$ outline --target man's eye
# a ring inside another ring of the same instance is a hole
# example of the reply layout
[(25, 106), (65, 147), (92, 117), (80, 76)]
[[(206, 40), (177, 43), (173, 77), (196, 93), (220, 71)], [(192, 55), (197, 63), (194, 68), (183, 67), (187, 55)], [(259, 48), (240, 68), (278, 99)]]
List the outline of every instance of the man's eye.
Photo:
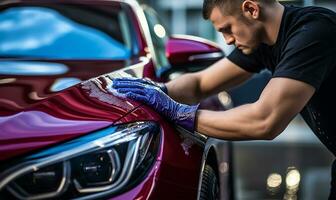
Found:
[(225, 33), (232, 33), (231, 28), (232, 27), (226, 27), (224, 30)]
[(219, 30), (219, 32), (223, 33), (224, 34), (228, 34), (232, 33), (231, 28), (229, 25), (228, 27), (224, 27)]

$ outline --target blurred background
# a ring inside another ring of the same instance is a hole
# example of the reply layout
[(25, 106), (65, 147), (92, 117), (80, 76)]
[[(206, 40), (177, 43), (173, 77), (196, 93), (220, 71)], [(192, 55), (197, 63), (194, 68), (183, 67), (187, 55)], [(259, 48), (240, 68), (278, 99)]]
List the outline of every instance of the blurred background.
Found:
[[(301, 199), (308, 200), (327, 199), (329, 193), (330, 171), (330, 167), (333, 160), (333, 156), (322, 144), (307, 126), (300, 116), (297, 116), (283, 133), (273, 141), (237, 142), (233, 142), (234, 156), (234, 169), (235, 191), (236, 199), (242, 200), (269, 199)], [(188, 34), (203, 37), (218, 43), (223, 49), (226, 54), (229, 54), (234, 47), (226, 45), (222, 37), (213, 29), (212, 24), (208, 21), (203, 20), (202, 15), (202, 0), (138, 0), (142, 3), (147, 4), (155, 9), (170, 33), (175, 34)], [(235, 106), (255, 101), (269, 79), (270, 74), (265, 71), (256, 75), (246, 84), (239, 88), (230, 92), (232, 98)], [(332, 10), (336, 11), (336, 4), (335, 0), (310, 0), (292, 1), (288, 0), (286, 1), (279, 1), (283, 4), (288, 5), (310, 6), (314, 5), (328, 8)]]

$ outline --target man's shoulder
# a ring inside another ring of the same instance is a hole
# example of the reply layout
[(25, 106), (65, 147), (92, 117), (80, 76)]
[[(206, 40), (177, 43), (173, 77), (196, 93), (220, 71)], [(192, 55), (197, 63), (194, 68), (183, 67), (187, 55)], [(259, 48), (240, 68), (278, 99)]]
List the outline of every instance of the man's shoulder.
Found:
[(312, 23), (316, 22), (324, 24), (324, 23), (336, 26), (336, 13), (333, 11), (329, 9), (321, 7), (315, 6), (303, 7), (289, 6), (291, 7), (286, 7), (287, 17), (288, 22), (293, 25), (296, 25), (304, 23)]
[(285, 6), (286, 12), (289, 13), (298, 13), (302, 15), (300, 16), (309, 15), (323, 14), (332, 15), (336, 15), (336, 13), (333, 11), (327, 8), (316, 6), (308, 6), (304, 7), (294, 6)]
[(283, 33), (284, 34), (282, 38), (285, 42), (283, 45), (289, 45), (293, 40), (295, 46), (300, 46), (297, 44), (303, 44), (317, 41), (324, 41), (331, 42), (336, 44), (336, 39), (334, 36), (336, 33), (336, 13), (328, 9), (324, 8), (311, 6), (312, 7), (289, 7), (287, 11), (286, 27)]

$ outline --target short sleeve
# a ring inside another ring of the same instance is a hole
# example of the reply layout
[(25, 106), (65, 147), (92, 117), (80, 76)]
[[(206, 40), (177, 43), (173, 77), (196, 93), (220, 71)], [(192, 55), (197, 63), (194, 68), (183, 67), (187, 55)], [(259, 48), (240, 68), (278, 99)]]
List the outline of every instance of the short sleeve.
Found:
[(336, 63), (335, 61), (336, 53), (336, 40), (334, 36), (336, 33), (336, 28), (331, 28), (336, 26), (336, 25), (331, 23), (326, 20), (318, 20), (306, 24), (292, 33), (288, 40), (288, 42), (281, 54), (281, 58), (273, 73), (273, 77), (284, 77), (302, 81), (309, 84), (318, 90), (323, 82), (333, 69)]
[(259, 57), (258, 56), (260, 49), (258, 49), (253, 53), (249, 55), (246, 55), (241, 52), (242, 51), (237, 48), (235, 48), (232, 52), (232, 53), (227, 56), (228, 59), (235, 64), (247, 71), (253, 73), (258, 73), (263, 69), (264, 69), (263, 65), (260, 61)]

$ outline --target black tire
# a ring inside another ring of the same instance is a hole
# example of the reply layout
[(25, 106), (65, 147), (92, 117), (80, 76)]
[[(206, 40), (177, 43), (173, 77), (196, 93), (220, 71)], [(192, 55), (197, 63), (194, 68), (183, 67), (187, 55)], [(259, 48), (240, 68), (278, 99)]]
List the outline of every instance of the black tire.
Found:
[(215, 170), (210, 165), (206, 164), (202, 175), (202, 181), (200, 195), (200, 200), (218, 200), (220, 199), (219, 188), (219, 183)]

